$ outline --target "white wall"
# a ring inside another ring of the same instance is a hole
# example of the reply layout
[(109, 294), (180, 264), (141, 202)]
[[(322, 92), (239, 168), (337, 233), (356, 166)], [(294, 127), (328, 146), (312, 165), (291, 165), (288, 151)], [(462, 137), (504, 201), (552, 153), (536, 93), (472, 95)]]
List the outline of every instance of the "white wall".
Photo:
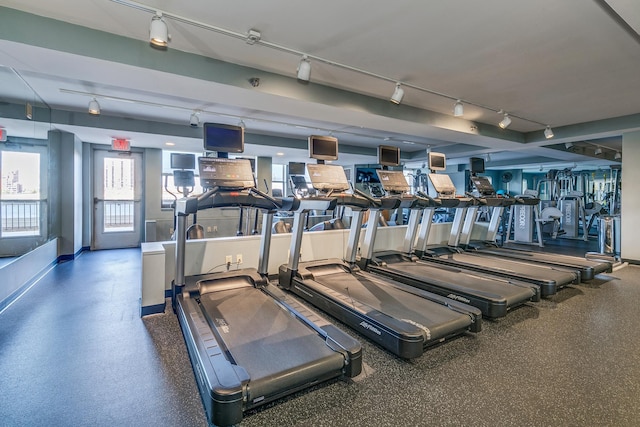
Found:
[[(226, 270), (225, 256), (232, 255), (234, 263), (238, 254), (243, 254), (243, 265), (232, 265), (231, 269), (242, 268), (257, 268), (259, 250), (260, 236), (235, 237), (195, 240), (186, 242), (185, 267), (186, 276)], [(175, 276), (175, 241), (164, 242), (142, 243), (141, 304), (143, 308), (163, 304), (165, 300), (165, 291), (171, 290), (171, 282)], [(303, 236), (300, 259), (306, 261), (333, 258), (344, 258), (346, 253), (349, 229), (306, 233)], [(406, 226), (379, 227), (373, 251), (388, 250), (402, 250)], [(279, 266), (287, 263), (291, 238), (291, 234), (276, 234), (272, 236), (268, 270), (269, 274), (277, 274)], [(440, 244), (448, 241), (451, 223), (437, 223), (432, 225), (428, 244)], [(486, 226), (478, 224), (472, 234), (472, 238), (483, 238), (486, 233)], [(361, 233), (361, 240), (365, 233)]]
[(54, 238), (48, 242), (38, 247), (24, 255), (14, 260), (0, 269), (0, 303), (0, 307), (3, 307), (9, 297), (18, 292), (25, 286), (29, 286), (33, 279), (37, 278), (41, 273), (54, 264), (57, 259), (58, 253), (58, 239)]
[(623, 154), (622, 163), (622, 172), (621, 221), (621, 258), (633, 262), (640, 262), (640, 229), (638, 225), (640, 222), (640, 199), (637, 188), (640, 182), (640, 169), (637, 162), (640, 158), (640, 132), (624, 133), (622, 149)]

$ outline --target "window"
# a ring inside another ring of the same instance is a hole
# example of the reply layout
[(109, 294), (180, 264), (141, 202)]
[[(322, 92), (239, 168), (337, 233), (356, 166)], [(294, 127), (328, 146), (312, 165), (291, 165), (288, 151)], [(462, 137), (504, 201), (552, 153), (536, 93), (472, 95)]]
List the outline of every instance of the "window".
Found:
[(41, 192), (40, 162), (41, 158), (40, 153), (13, 151), (1, 151), (0, 155), (1, 159), (0, 166), (1, 183), (0, 200), (0, 218), (1, 222), (0, 237), (10, 237), (41, 236), (41, 203), (43, 199)]
[(286, 182), (285, 180), (287, 175), (285, 169), (286, 165), (281, 164), (272, 164), (272, 194), (277, 195), (279, 191), (281, 196), (285, 196), (287, 192), (285, 191), (286, 186)]

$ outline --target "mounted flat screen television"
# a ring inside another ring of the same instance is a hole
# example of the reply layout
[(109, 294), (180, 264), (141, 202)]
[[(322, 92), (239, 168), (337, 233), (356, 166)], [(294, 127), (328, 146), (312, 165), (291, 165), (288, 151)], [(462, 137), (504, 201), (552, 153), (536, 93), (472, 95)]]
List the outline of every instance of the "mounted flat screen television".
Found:
[(400, 149), (396, 147), (390, 146), (380, 145), (378, 148), (378, 163), (383, 166), (399, 166), (400, 162)]
[(470, 170), (472, 174), (484, 173), (485, 171), (485, 166), (484, 159), (482, 158), (473, 157), (471, 158), (470, 159)]
[(446, 170), (446, 159), (444, 153), (430, 152), (428, 155), (428, 166), (431, 171), (442, 171)]
[(338, 141), (336, 137), (311, 135), (308, 139), (309, 151), (309, 157), (319, 160), (338, 160)]
[(377, 168), (360, 167), (356, 167), (355, 174), (355, 183), (364, 183), (375, 184), (380, 183), (378, 176), (376, 172)]
[(305, 173), (305, 163), (301, 162), (289, 162), (288, 167), (288, 174), (291, 175), (304, 175)]
[(204, 129), (204, 151), (213, 151), (227, 153), (242, 153), (244, 150), (244, 128), (237, 126), (213, 123), (205, 123), (203, 127)]
[(191, 170), (195, 169), (195, 154), (174, 153), (170, 153), (170, 163), (171, 169), (186, 169)]

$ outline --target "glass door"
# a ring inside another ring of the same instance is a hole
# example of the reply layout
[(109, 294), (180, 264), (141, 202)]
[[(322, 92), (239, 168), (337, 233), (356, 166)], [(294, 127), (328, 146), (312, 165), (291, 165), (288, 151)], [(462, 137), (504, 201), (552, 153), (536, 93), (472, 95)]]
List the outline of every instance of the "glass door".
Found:
[(142, 219), (142, 153), (118, 153), (101, 150), (95, 150), (93, 155), (94, 169), (94, 204), (92, 249), (109, 249), (139, 246), (141, 241)]

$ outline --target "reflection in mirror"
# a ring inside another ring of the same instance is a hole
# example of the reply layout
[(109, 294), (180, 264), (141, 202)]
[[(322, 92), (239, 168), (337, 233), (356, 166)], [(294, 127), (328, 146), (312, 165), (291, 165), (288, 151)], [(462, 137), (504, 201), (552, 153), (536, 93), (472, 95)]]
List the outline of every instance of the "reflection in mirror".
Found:
[(19, 70), (0, 65), (0, 145), (0, 268), (48, 241), (54, 237), (50, 225), (48, 199), (50, 181), (48, 132), (51, 128), (50, 122), (51, 112), (47, 105), (29, 85)]

